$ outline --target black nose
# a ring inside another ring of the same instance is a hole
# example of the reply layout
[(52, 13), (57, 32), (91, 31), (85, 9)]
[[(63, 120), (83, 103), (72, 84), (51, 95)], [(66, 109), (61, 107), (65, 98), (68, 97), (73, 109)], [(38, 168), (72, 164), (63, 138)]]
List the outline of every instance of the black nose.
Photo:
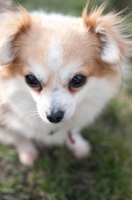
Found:
[(49, 114), (47, 114), (47, 118), (50, 122), (54, 123), (58, 123), (59, 122), (63, 119), (64, 113), (63, 111), (59, 110), (60, 111), (52, 112)]

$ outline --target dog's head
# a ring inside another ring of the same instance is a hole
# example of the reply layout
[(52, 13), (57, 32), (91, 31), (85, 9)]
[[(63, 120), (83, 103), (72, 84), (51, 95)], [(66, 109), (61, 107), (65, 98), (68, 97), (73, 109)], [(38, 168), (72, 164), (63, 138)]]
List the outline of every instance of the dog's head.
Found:
[(128, 52), (128, 42), (122, 33), (122, 20), (118, 15), (110, 13), (106, 15), (102, 16), (103, 7), (101, 7), (88, 14), (87, 13), (87, 8), (84, 9), (83, 14), (83, 19), (79, 18), (66, 17), (58, 15), (47, 17), (46, 15), (37, 13), (29, 14), (24, 8), (19, 8), (17, 12), (8, 12), (0, 16), (0, 60), (2, 71), (8, 76), (20, 75), (27, 85), (34, 99), (37, 104), (38, 112), (42, 119), (46, 122), (58, 123), (70, 119), (73, 115), (77, 107), (84, 101), (98, 101), (99, 106), (101, 105), (100, 101), (107, 101), (107, 99), (111, 98), (118, 88), (120, 74), (120, 67), (127, 56)]

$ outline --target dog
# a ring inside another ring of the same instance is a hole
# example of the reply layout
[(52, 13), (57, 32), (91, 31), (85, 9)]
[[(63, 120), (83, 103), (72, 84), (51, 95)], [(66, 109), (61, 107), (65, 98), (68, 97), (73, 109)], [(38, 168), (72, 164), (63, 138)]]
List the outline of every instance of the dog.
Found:
[(65, 145), (71, 152), (76, 157), (80, 159), (88, 155), (91, 149), (91, 145), (81, 136), (80, 131), (94, 121), (111, 98), (118, 94), (122, 81), (122, 72), (126, 69), (126, 65), (130, 52), (130, 42), (128, 34), (124, 30), (124, 19), (118, 14), (114, 12), (103, 15), (104, 5), (94, 9), (89, 13), (87, 6), (83, 9), (82, 17), (65, 16), (61, 14), (47, 14), (44, 12), (36, 11), (29, 13), (23, 7), (19, 6), (16, 10), (4, 12), (0, 17), (0, 143), (13, 145), (17, 150), (21, 163), (25, 165), (33, 165), (38, 156), (38, 151), (34, 141), (43, 143), (45, 146), (60, 145)]

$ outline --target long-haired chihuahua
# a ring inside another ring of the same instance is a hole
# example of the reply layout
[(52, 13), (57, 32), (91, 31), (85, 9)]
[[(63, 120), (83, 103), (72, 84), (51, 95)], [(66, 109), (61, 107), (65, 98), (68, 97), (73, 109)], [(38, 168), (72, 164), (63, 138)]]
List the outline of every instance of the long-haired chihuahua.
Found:
[(118, 14), (114, 12), (103, 15), (104, 6), (94, 9), (88, 13), (86, 5), (81, 17), (64, 16), (60, 14), (47, 14), (43, 12), (34, 12), (28, 13), (24, 8), (19, 7), (14, 11), (9, 11), (5, 12), (0, 15), (0, 142), (15, 146), (18, 152), (21, 163), (28, 165), (32, 165), (38, 156), (38, 151), (33, 140), (40, 141), (46, 145), (66, 145), (73, 155), (79, 158), (87, 156), (91, 148), (89, 143), (79, 134), (82, 128), (92, 123), (110, 99), (119, 92), (122, 78), (122, 72), (126, 67), (126, 63), (130, 53), (130, 41), (128, 37), (127, 30), (124, 25), (124, 19)]

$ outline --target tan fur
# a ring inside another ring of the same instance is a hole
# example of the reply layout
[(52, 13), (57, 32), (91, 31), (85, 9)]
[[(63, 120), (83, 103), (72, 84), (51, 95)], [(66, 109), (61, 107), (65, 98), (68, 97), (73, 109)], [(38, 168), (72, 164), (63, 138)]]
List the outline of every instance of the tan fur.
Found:
[[(68, 40), (78, 41), (78, 46), (82, 47), (75, 53), (76, 45), (72, 46), (68, 42), (66, 46), (66, 51), (63, 52), (65, 60), (75, 57), (79, 55), (83, 58), (84, 62), (84, 67), (88, 62), (91, 69), (88, 69), (87, 76), (93, 75), (98, 76), (103, 76), (103, 70), (105, 76), (107, 70), (109, 75), (113, 70), (108, 66), (103, 63), (101, 63), (99, 58), (102, 44), (100, 40), (101, 34), (109, 30), (109, 34), (118, 42), (118, 45), (122, 54), (119, 58), (124, 58), (125, 54), (127, 54), (128, 46), (130, 42), (123, 41), (122, 35), (119, 35), (121, 27), (119, 25), (123, 20), (120, 19), (117, 14), (112, 13), (102, 16), (104, 8), (103, 6), (98, 9), (93, 10), (90, 14), (87, 14), (87, 6), (83, 11), (82, 15), (84, 24), (90, 35), (90, 41), (87, 35), (81, 39), (79, 34), (69, 34)], [(49, 37), (45, 37), (42, 35), (49, 34), (45, 31), (41, 30), (41, 27), (34, 21), (37, 19), (32, 19), (25, 9), (24, 10), (21, 6), (16, 14), (10, 13), (12, 20), (4, 24), (3, 31), (1, 29), (1, 37), (7, 37), (5, 38), (11, 37), (11, 31), (13, 36), (12, 45), (12, 49), (13, 53), (17, 58), (8, 66), (6, 70), (6, 74), (10, 74), (12, 75), (16, 73), (22, 73), (21, 66), (17, 66), (21, 63), (22, 67), (24, 66), (23, 61), (23, 57), (26, 58), (32, 53), (32, 56), (41, 62), (43, 58), (41, 57), (42, 53), (40, 52), (44, 51), (46, 57), (46, 53), (45, 49), (47, 48), (49, 41)], [(60, 35), (53, 30), (50, 31), (50, 37), (52, 37), (52, 31), (58, 37), (63, 39), (63, 35)], [(33, 50), (32, 52), (27, 52), (25, 48), (26, 44), (31, 46)], [(39, 49), (35, 49), (34, 46), (32, 47), (32, 43), (34, 45), (34, 41), (37, 42)], [(97, 59), (98, 66), (100, 62), (100, 70), (97, 65), (95, 68), (96, 63), (95, 62)], [(90, 50), (90, 55), (87, 51), (88, 47)], [(41, 37), (43, 38), (43, 43), (41, 38)], [(26, 37), (29, 35), (31, 37)], [(93, 46), (91, 45), (97, 43)], [(24, 52), (22, 52), (24, 47)], [(116, 30), (119, 28), (119, 31)], [(65, 40), (64, 43), (65, 46)], [(39, 34), (39, 39), (38, 37)]]

